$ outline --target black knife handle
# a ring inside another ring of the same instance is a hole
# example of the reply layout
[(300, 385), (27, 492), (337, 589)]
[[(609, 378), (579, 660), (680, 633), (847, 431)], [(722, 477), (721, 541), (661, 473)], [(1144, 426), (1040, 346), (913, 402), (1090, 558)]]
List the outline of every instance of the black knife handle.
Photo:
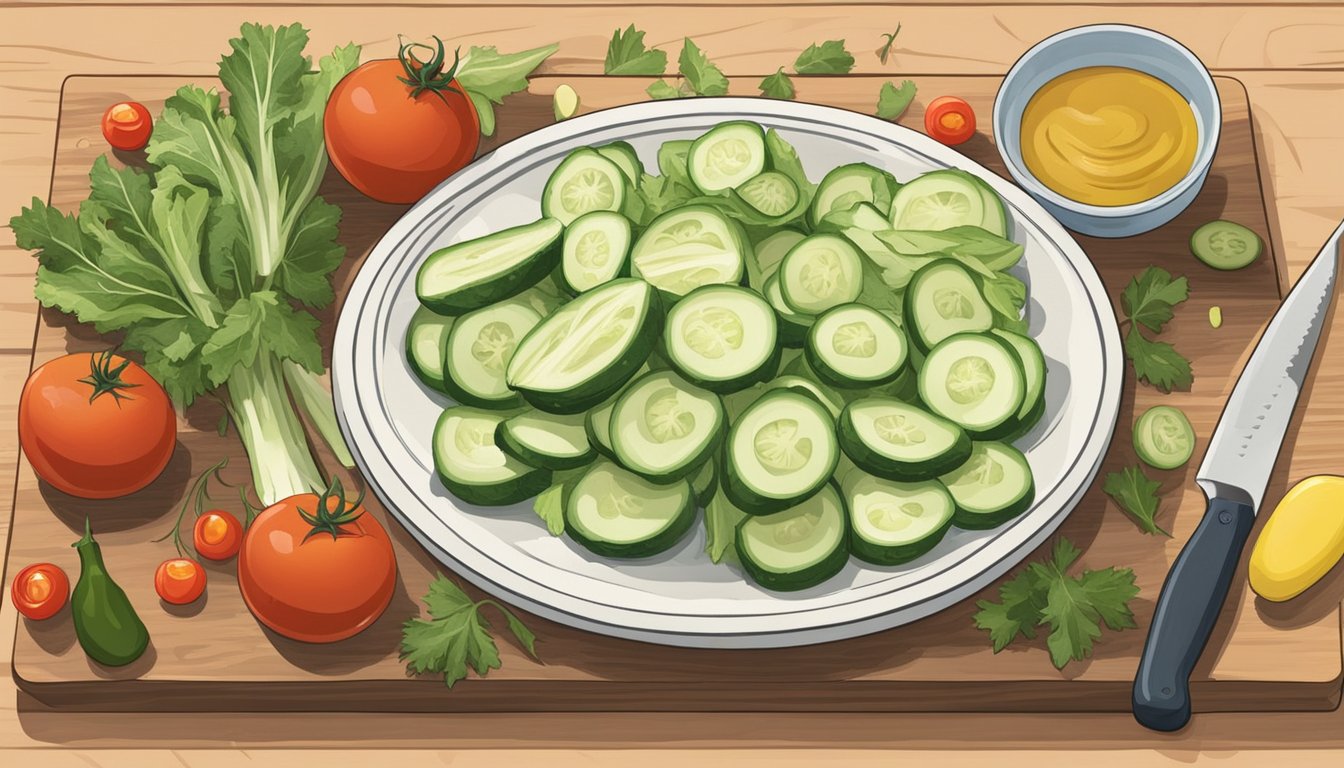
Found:
[(1184, 726), (1190, 717), (1189, 677), (1207, 642), (1226, 597), (1238, 562), (1254, 521), (1254, 509), (1248, 504), (1219, 497), (1209, 499), (1206, 513), (1192, 536), (1178, 556), (1162, 588), (1134, 684), (1132, 707), (1136, 721), (1148, 728), (1161, 731), (1174, 731)]

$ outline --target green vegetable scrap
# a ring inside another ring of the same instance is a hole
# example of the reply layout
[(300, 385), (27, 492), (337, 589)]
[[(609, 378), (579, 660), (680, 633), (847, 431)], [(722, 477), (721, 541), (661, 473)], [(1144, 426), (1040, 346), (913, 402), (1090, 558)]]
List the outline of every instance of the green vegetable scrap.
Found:
[(795, 72), (801, 75), (838, 75), (847, 74), (853, 69), (855, 62), (854, 57), (846, 50), (844, 39), (829, 40), (822, 43), (809, 45), (796, 59), (794, 65)]
[(1171, 534), (1156, 524), (1155, 516), (1159, 506), (1159, 499), (1157, 494), (1160, 484), (1148, 478), (1139, 466), (1135, 465), (1108, 474), (1104, 480), (1103, 491), (1108, 495), (1130, 516), (1143, 532), (1150, 534), (1161, 534), (1169, 537)]
[(482, 613), (483, 607), (492, 606), (504, 615), (509, 630), (530, 656), (536, 659), (535, 636), (508, 608), (493, 600), (474, 601), (453, 582), (440, 573), (431, 584), (424, 600), (430, 619), (413, 618), (404, 623), (400, 657), (414, 674), (440, 673), (449, 688), (467, 676), (469, 667), (482, 677), (501, 666), (501, 661), (489, 622)]
[(902, 29), (899, 23), (892, 33), (883, 33), (884, 43), (877, 51), (877, 55), (881, 64), (886, 64), (897, 37)]
[(775, 74), (768, 76), (762, 80), (759, 87), (763, 96), (778, 99), (793, 99), (796, 94), (792, 81), (784, 71), (783, 67), (780, 67)]
[(615, 31), (609, 44), (604, 64), (604, 75), (648, 75), (661, 76), (665, 72), (667, 64), (667, 56), (665, 52), (655, 49), (646, 49), (644, 43), (644, 33), (631, 24), (627, 29)]
[(651, 84), (645, 91), (652, 99), (676, 98), (686, 96), (720, 96), (727, 95), (729, 84), (722, 72), (690, 38), (685, 38), (677, 67), (682, 81), (676, 86), (660, 79)]
[(916, 95), (916, 86), (911, 80), (903, 80), (899, 87), (889, 81), (884, 83), (879, 94), (876, 111), (878, 117), (888, 120), (896, 120), (904, 114)]
[(482, 134), (486, 136), (493, 135), (496, 125), (493, 105), (502, 104), (504, 97), (525, 90), (527, 86), (527, 77), (551, 55), (559, 49), (558, 43), (509, 54), (500, 54), (494, 46), (472, 46), (459, 65), (456, 80), (465, 89), (477, 112)]
[(1122, 295), (1122, 307), (1130, 326), (1124, 340), (1124, 351), (1134, 364), (1137, 377), (1166, 392), (1176, 388), (1188, 388), (1193, 380), (1190, 362), (1169, 343), (1150, 340), (1140, 331), (1140, 326), (1158, 334), (1173, 316), (1173, 308), (1188, 299), (1188, 282), (1185, 277), (1174, 278), (1166, 270), (1156, 267), (1149, 267), (1130, 281)]

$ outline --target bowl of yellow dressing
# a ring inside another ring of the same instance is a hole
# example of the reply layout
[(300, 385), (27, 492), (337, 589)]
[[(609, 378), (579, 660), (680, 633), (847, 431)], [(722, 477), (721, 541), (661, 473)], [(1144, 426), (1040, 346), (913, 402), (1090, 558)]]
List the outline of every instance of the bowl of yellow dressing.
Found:
[(1081, 27), (1058, 33), (1033, 46), (1011, 68), (996, 96), (993, 119), (997, 146), (1013, 179), (1067, 227), (1083, 234), (1105, 237), (1126, 237), (1153, 230), (1171, 220), (1190, 204), (1204, 184), (1217, 147), (1221, 118), (1220, 103), (1211, 76), (1196, 56), (1171, 38), (1141, 27), (1108, 24)]

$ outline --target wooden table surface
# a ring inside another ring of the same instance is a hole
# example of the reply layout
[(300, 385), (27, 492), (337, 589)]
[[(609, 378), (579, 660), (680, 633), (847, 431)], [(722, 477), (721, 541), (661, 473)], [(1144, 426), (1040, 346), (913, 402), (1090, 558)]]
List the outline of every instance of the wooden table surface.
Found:
[[(681, 36), (690, 35), (730, 75), (767, 75), (811, 42), (845, 37), (863, 75), (1002, 74), (1027, 47), (1051, 33), (1080, 24), (1114, 21), (1141, 24), (1174, 36), (1191, 48), (1215, 73), (1238, 77), (1248, 89), (1265, 170), (1272, 238), (1285, 259), (1289, 281), (1296, 278), (1344, 213), (1344, 10), (1339, 0), (1103, 3), (988, 3), (977, 0), (932, 0), (895, 7), (867, 0), (833, 3), (752, 0), (649, 3), (450, 0), (433, 4), (411, 0), (389, 5), (340, 0), (307, 7), (260, 2), (0, 2), (0, 220), (49, 190), (60, 88), (71, 74), (211, 74), (227, 38), (245, 21), (301, 22), (312, 30), (311, 52), (354, 40), (375, 56), (390, 53), (398, 33), (516, 49), (559, 40), (562, 49), (541, 70), (547, 74), (598, 75), (610, 30), (633, 22), (675, 57)], [(892, 764), (891, 749), (946, 765), (1076, 763), (1104, 766), (1219, 759), (1226, 765), (1339, 765), (1344, 748), (1344, 714), (1204, 714), (1178, 735), (1146, 733), (1126, 715), (686, 715), (617, 713), (494, 715), (117, 715), (49, 713), (17, 692), (8, 670), (0, 674), (0, 765), (39, 765), (292, 765), (296, 763), (506, 765), (540, 760), (559, 765), (682, 765), (694, 762), (776, 766), (829, 764), (843, 757), (857, 764)], [(0, 537), (9, 540), (18, 446), (13, 426), (17, 397), (30, 365), (34, 333), (33, 263), (6, 229), (0, 233)], [(1290, 476), (1342, 471), (1337, 460), (1286, 455)], [(17, 614), (6, 598), (0, 612), (0, 658), (9, 658)], [(902, 31), (885, 68), (871, 52), (899, 21)], [(1312, 411), (1309, 418), (1344, 427), (1344, 413)], [(988, 758), (988, 749), (1012, 750), (1011, 755)]]

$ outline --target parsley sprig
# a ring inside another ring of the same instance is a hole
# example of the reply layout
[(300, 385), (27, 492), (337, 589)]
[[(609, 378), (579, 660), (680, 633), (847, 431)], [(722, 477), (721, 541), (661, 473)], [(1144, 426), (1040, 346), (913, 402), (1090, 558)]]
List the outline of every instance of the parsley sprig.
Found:
[(1155, 517), (1159, 504), (1158, 492), (1160, 483), (1149, 479), (1139, 466), (1135, 465), (1108, 474), (1104, 480), (1103, 491), (1113, 499), (1134, 521), (1143, 532), (1150, 534), (1160, 534), (1170, 537), (1170, 533), (1156, 524)]
[(491, 599), (474, 601), (451, 580), (439, 573), (432, 583), (424, 599), (430, 619), (412, 618), (404, 624), (400, 658), (408, 663), (408, 669), (416, 674), (430, 673), (441, 674), (449, 688), (467, 676), (469, 667), (482, 677), (501, 666), (501, 661), (489, 622), (481, 611), (488, 606), (496, 608), (505, 618), (509, 630), (531, 657), (537, 658), (534, 633), (506, 607)]
[(1164, 392), (1169, 392), (1174, 388), (1188, 388), (1193, 380), (1190, 362), (1169, 343), (1151, 340), (1140, 330), (1140, 326), (1155, 334), (1160, 333), (1168, 321), (1172, 320), (1174, 307), (1188, 299), (1188, 281), (1184, 276), (1175, 278), (1163, 268), (1150, 266), (1131, 280), (1122, 293), (1121, 301), (1129, 326), (1124, 341), (1124, 350), (1134, 365), (1137, 378), (1151, 384)]

